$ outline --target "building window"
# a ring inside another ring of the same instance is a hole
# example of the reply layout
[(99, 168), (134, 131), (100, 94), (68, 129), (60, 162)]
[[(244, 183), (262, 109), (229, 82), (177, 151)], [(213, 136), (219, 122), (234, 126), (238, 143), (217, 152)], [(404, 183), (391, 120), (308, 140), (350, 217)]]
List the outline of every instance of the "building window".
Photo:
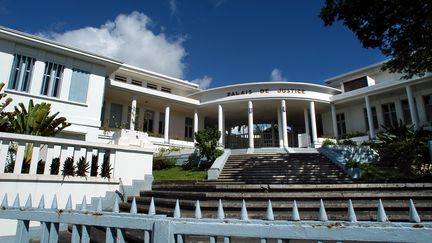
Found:
[(387, 104), (383, 104), (382, 107), (383, 111), (384, 125), (387, 127), (393, 127), (397, 125), (397, 117), (396, 113), (395, 104), (393, 103), (389, 103)]
[(12, 89), (15, 90), (28, 92), (29, 90), (29, 86), (32, 74), (33, 67), (35, 62), (35, 58), (33, 58), (21, 55), (15, 54), (14, 56), (14, 60), (11, 72), (10, 81), (9, 79), (8, 89)]
[(428, 95), (423, 97), (425, 109), (426, 117), (428, 122), (432, 122), (432, 94)]
[(148, 88), (157, 90), (157, 85), (151, 83), (147, 83), (146, 87)]
[(117, 128), (121, 127), (122, 121), (123, 110), (123, 106), (124, 105), (120, 104), (111, 103), (110, 111), (109, 126), (111, 128)]
[(69, 100), (84, 103), (86, 103), (88, 90), (89, 80), (90, 73), (79, 69), (73, 69), (72, 71), (72, 75), (69, 93)]
[(161, 87), (161, 91), (169, 93), (171, 93), (171, 88), (163, 87)]
[(132, 80), (131, 82), (133, 85), (142, 86), (142, 81), (136, 80)]
[[(134, 123), (135, 130), (140, 130), (139, 127), (139, 118), (140, 110), (137, 106), (136, 108), (135, 117), (135, 125)], [(127, 120), (126, 127), (128, 130), (130, 127), (130, 121), (132, 109), (131, 106), (128, 106)]]
[(158, 133), (162, 135), (163, 133), (164, 135), (165, 125), (165, 113), (160, 113), (159, 118), (159, 122)]
[(369, 86), (368, 85), (367, 81), (367, 77), (365, 75), (364, 77), (358, 78), (344, 83), (344, 91), (347, 92), (358, 89), (365, 87)]
[(114, 78), (114, 80), (122, 82), (126, 82), (127, 80), (127, 78), (123, 76), (117, 75), (115, 75)]
[(343, 136), (346, 135), (346, 130), (345, 117), (344, 113), (340, 113), (336, 115), (337, 126), (338, 134), (339, 136)]
[(148, 110), (144, 112), (144, 118), (143, 131), (146, 132), (153, 132), (154, 113), (154, 112), (155, 111), (152, 111)]
[(46, 62), (45, 65), (45, 69), (43, 77), (43, 81), (42, 85), (41, 94), (53, 97), (59, 97), (62, 78), (63, 76), (64, 66), (60, 64), (58, 64), (51, 62)]
[(193, 137), (193, 119), (188, 117), (186, 117), (185, 120), (185, 139), (192, 139)]
[[(372, 118), (374, 129), (378, 129), (379, 127), (377, 115), (376, 108), (374, 105), (373, 107), (371, 107), (372, 114)], [(365, 120), (365, 122), (367, 130), (370, 130), (369, 127), (368, 117), (367, 110), (366, 108), (363, 108)]]

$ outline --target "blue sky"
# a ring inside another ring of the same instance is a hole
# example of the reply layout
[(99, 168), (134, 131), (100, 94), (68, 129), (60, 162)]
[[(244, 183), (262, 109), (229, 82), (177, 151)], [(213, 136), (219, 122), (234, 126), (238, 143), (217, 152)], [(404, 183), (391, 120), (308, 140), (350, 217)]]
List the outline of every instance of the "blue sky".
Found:
[(51, 1), (22, 1), (0, 0), (0, 25), (41, 36), (113, 57), (134, 65), (154, 71), (200, 83), (204, 87), (214, 87), (237, 83), (277, 80), (298, 81), (322, 84), (325, 79), (386, 59), (378, 50), (364, 49), (353, 33), (340, 24), (325, 28), (318, 15), (324, 1), (312, 0), (300, 1), (270, 0), (157, 0)]

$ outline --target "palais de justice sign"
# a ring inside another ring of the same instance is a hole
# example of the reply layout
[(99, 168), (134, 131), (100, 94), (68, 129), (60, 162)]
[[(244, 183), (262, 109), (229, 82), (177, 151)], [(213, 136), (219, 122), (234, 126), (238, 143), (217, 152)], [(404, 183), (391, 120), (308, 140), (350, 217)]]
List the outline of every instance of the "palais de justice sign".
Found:
[(274, 92), (279, 93), (301, 94), (305, 94), (305, 90), (301, 89), (294, 89), (280, 88), (275, 90), (271, 90), (267, 88), (263, 89), (259, 89), (255, 90), (250, 89), (246, 90), (241, 90), (231, 91), (227, 92), (227, 96), (246, 95), (252, 94), (255, 93), (263, 94), (274, 93)]

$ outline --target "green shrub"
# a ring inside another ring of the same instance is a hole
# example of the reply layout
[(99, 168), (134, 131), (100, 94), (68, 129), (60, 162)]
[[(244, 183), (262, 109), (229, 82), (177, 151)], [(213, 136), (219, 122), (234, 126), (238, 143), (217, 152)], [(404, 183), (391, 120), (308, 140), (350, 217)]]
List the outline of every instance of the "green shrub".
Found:
[(99, 167), (98, 162), (98, 155), (93, 154), (92, 156), (90, 172), (90, 176), (97, 176), (97, 172)]
[(74, 158), (72, 157), (67, 157), (63, 165), (62, 173), (63, 177), (68, 176), (74, 176), (75, 174), (75, 168), (76, 168), (74, 164)]
[(76, 168), (76, 175), (79, 176), (83, 177), (87, 177), (87, 173), (89, 172), (90, 167), (89, 163), (83, 155), (78, 161)]
[(350, 139), (347, 139), (339, 141), (340, 146), (341, 145), (352, 146), (357, 146), (357, 143), (354, 141)]
[(50, 174), (53, 175), (57, 175), (59, 174), (60, 164), (60, 158), (58, 157), (54, 158), (53, 157), (50, 167)]
[(428, 141), (432, 139), (432, 131), (427, 131), (422, 128), (414, 130), (413, 126), (407, 126), (401, 122), (392, 127), (387, 127), (383, 126), (384, 131), (377, 134), (377, 138), (381, 141), (371, 146), (378, 152), (380, 159), (380, 163), (385, 166), (398, 168), (401, 172), (407, 175), (416, 175), (421, 174), (421, 171), (427, 171), (425, 166), (430, 163), (429, 158)]
[(157, 170), (168, 169), (174, 167), (176, 163), (176, 159), (172, 158), (160, 157), (154, 157), (153, 160), (153, 170)]
[(37, 165), (37, 169), (36, 174), (44, 174), (45, 167), (45, 163), (47, 163), (41, 159), (41, 160), (38, 161)]
[(322, 144), (322, 147), (326, 147), (330, 146), (335, 145), (335, 142), (333, 140), (329, 139), (325, 139)]
[(354, 160), (348, 160), (345, 165), (346, 168), (358, 168), (360, 164), (360, 163)]
[(218, 145), (218, 141), (221, 135), (219, 131), (214, 128), (209, 128), (202, 130), (195, 133), (196, 146), (198, 149), (200, 153), (201, 158), (206, 157), (210, 162), (214, 162), (216, 158), (222, 154), (224, 153), (222, 151), (222, 153), (218, 151), (217, 147)]
[(111, 151), (107, 150), (104, 155), (103, 162), (101, 167), (101, 171), (100, 175), (102, 178), (106, 178), (110, 179), (111, 177), (111, 171), (114, 169), (111, 167), (110, 160), (110, 152)]

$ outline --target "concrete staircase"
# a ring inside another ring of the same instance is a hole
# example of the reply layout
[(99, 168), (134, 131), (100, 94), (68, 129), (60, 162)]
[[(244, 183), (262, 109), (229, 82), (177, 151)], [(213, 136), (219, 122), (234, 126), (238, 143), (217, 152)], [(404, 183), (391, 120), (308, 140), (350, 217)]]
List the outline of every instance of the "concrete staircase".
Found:
[[(250, 219), (264, 219), (268, 200), (272, 201), (273, 209), (276, 219), (290, 220), (293, 200), (296, 200), (300, 213), (301, 219), (310, 220), (317, 220), (319, 216), (319, 207), (320, 199), (323, 199), (328, 215), (330, 220), (346, 220), (347, 216), (348, 199), (352, 200), (358, 220), (376, 220), (378, 199), (382, 199), (387, 215), (391, 221), (408, 221), (408, 207), (409, 199), (413, 199), (417, 209), (423, 221), (432, 221), (432, 183), (388, 184), (270, 184), (262, 185), (258, 184), (216, 183), (198, 182), (190, 183), (167, 182), (153, 184), (153, 191), (141, 192), (140, 197), (136, 198), (138, 211), (147, 214), (151, 198), (154, 197), (157, 213), (161, 214), (172, 215), (177, 198), (180, 202), (182, 217), (193, 217), (196, 204), (196, 200), (200, 200), (201, 209), (204, 217), (209, 218), (215, 218), (219, 199), (223, 202), (226, 218), (239, 218), (242, 200), (245, 199)], [(121, 210), (129, 211), (132, 198), (129, 198), (128, 202), (121, 204)]]
[[(290, 220), (294, 200), (296, 200), (300, 213), (301, 219), (310, 220), (318, 220), (320, 199), (323, 199), (330, 220), (346, 220), (347, 216), (348, 200), (352, 200), (358, 220), (376, 220), (378, 200), (382, 200), (389, 219), (395, 221), (408, 221), (408, 207), (409, 199), (413, 199), (422, 220), (432, 220), (432, 183), (404, 183), (382, 184), (358, 183), (347, 176), (344, 172), (325, 157), (317, 153), (296, 153), (292, 154), (247, 154), (230, 156), (218, 180), (214, 181), (184, 182), (176, 181), (153, 184), (152, 191), (142, 191), (136, 199), (138, 211), (147, 214), (152, 196), (155, 201), (157, 213), (161, 214), (172, 215), (176, 202), (179, 198), (182, 217), (193, 217), (197, 199), (200, 203), (203, 217), (208, 218), (215, 218), (217, 213), (218, 199), (222, 199), (226, 218), (239, 218), (243, 198), (246, 202), (250, 219), (264, 219), (268, 200), (271, 200), (276, 219)], [(133, 198), (128, 198), (128, 202), (120, 205), (121, 210), (128, 211)]]
[(327, 183), (331, 184), (340, 183), (353, 183), (352, 179), (348, 176), (337, 166), (324, 156), (317, 153), (296, 153), (292, 154), (253, 154), (231, 155), (225, 165), (219, 177), (218, 182), (222, 182), (252, 184), (288, 184), (292, 183), (299, 184)]

